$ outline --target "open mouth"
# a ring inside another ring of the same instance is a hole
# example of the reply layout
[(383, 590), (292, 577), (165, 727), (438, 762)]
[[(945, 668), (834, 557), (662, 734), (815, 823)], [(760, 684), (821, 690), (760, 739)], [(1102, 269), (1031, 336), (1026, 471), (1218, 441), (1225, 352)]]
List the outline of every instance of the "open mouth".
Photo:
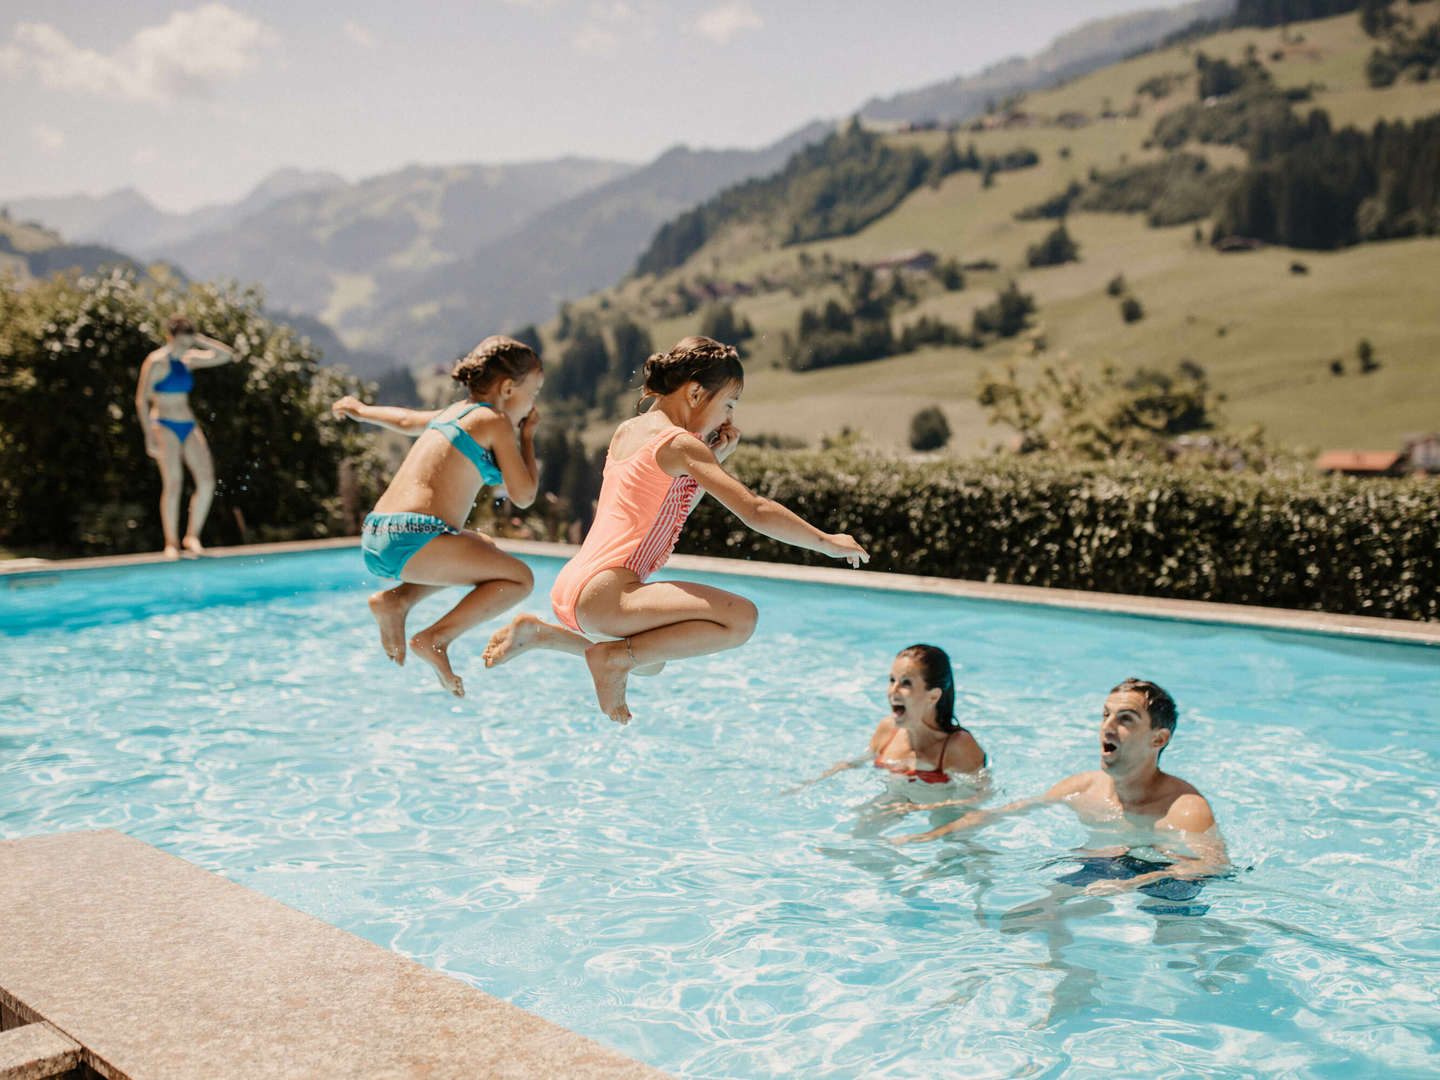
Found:
[(903, 704), (892, 704), (892, 716), (897, 719), (901, 717), (905, 714), (905, 708)]
[(1107, 756), (1115, 753), (1118, 749), (1118, 745), (1114, 740), (1102, 739), (1101, 744), (1102, 754)]

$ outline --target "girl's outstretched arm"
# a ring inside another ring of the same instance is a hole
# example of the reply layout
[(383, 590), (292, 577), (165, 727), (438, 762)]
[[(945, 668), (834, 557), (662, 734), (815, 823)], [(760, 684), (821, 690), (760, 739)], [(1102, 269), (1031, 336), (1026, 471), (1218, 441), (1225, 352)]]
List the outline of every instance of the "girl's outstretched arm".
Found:
[(441, 410), (423, 411), (399, 407), (391, 407), (365, 404), (353, 396), (345, 396), (332, 404), (332, 412), (338, 417), (352, 419), (374, 425), (413, 438), (422, 433), (428, 423), (438, 415)]
[(773, 539), (834, 558), (843, 558), (853, 567), (869, 561), (869, 554), (850, 535), (825, 533), (775, 501), (755, 494), (722, 467), (714, 451), (694, 435), (687, 433), (672, 439), (657, 455), (657, 462), (671, 476), (688, 475), (750, 528)]

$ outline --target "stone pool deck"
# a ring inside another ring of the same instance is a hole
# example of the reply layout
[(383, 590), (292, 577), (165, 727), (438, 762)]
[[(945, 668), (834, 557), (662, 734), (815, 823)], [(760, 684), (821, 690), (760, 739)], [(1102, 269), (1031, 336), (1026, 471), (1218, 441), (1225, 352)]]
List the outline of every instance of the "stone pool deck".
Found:
[(667, 1074), (123, 834), (104, 830), (0, 841), (0, 1028), (0, 1079), (101, 1076), (109, 1080), (292, 1080), (351, 1077), (442, 1080), (492, 1079), (663, 1080)]
[[(829, 585), (921, 593), (1136, 616), (1328, 634), (1425, 645), (1440, 646), (1440, 622), (1421, 622), (1308, 611), (991, 583), (946, 578), (852, 570), (842, 567), (814, 567), (678, 554), (667, 563), (667, 569), (750, 576)], [(166, 563), (160, 553), (62, 560), (26, 559), (0, 560), (0, 580), (9, 575), (108, 569)], [(359, 538), (338, 538), (325, 540), (208, 549), (206, 559), (253, 558), (359, 546)], [(500, 547), (515, 554), (567, 559), (578, 550), (575, 546), (532, 541), (500, 540)]]

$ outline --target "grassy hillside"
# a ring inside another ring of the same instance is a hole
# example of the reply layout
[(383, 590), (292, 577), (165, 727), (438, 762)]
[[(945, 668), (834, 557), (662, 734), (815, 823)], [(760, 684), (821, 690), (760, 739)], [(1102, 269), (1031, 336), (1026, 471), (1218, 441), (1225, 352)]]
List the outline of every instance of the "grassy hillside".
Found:
[[(962, 148), (973, 139), (981, 155), (999, 155), (1022, 145), (1039, 151), (1040, 166), (999, 175), (988, 189), (976, 172), (955, 173), (935, 188), (922, 186), (888, 214), (851, 236), (785, 247), (777, 241), (781, 228), (745, 224), (714, 237), (681, 268), (660, 278), (634, 279), (577, 306), (622, 308), (646, 324), (659, 347), (699, 328), (700, 312), (668, 318), (656, 299), (702, 277), (721, 281), (798, 280), (802, 261), (874, 261), (916, 247), (998, 268), (969, 272), (964, 292), (929, 291), (916, 306), (895, 315), (896, 328), (927, 314), (967, 327), (971, 312), (1013, 277), (1039, 301), (1038, 324), (1050, 350), (1087, 367), (1172, 366), (1184, 357), (1200, 362), (1227, 399), (1228, 422), (1239, 429), (1260, 422), (1277, 439), (1299, 446), (1391, 447), (1406, 434), (1440, 427), (1440, 305), (1433, 302), (1440, 238), (1391, 241), (1326, 253), (1272, 249), (1224, 255), (1194, 240), (1195, 225), (1149, 229), (1143, 215), (1073, 214), (1067, 226), (1081, 246), (1081, 263), (1029, 270), (1024, 255), (1055, 223), (1016, 220), (1014, 214), (1099, 171), (1156, 158), (1161, 151), (1145, 147), (1157, 117), (1195, 99), (1195, 52), (1241, 61), (1251, 46), (1281, 88), (1310, 86), (1314, 98), (1296, 109), (1326, 108), (1337, 126), (1440, 113), (1440, 83), (1405, 83), (1381, 91), (1368, 88), (1363, 65), (1374, 45), (1350, 14), (1279, 30), (1241, 29), (1141, 56), (1023, 100), (1019, 109), (1046, 122), (958, 135)], [(850, 424), (884, 443), (903, 443), (911, 413), (925, 404), (940, 403), (956, 433), (954, 447), (965, 452), (1000, 437), (974, 405), (975, 378), (985, 366), (1029, 348), (1025, 342), (997, 342), (978, 352), (964, 347), (934, 348), (878, 362), (801, 374), (779, 369), (782, 333), (793, 333), (800, 308), (825, 301), (824, 285), (738, 297), (735, 310), (756, 327), (740, 424), (747, 430), (806, 438)], [(1119, 272), (1145, 308), (1145, 319), (1127, 326), (1104, 285)], [(1160, 100), (1136, 92), (1142, 82), (1170, 73), (1184, 78)], [(1236, 147), (1190, 147), (1218, 166), (1245, 164)], [(1381, 367), (1359, 375), (1354, 353), (1361, 338), (1370, 339)], [(935, 152), (946, 136), (918, 133), (890, 137)], [(1440, 1), (1405, 6), (1419, 25), (1440, 17)], [(1045, 120), (1067, 112), (1084, 114), (1092, 122), (1072, 130)], [(1343, 360), (1346, 375), (1330, 374), (1334, 359)]]

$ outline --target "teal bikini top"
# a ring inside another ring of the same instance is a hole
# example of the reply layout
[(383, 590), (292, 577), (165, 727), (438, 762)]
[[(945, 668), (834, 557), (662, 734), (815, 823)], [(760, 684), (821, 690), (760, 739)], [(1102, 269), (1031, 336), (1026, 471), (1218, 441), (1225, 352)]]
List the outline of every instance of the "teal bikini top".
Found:
[(457, 450), (475, 465), (485, 483), (492, 486), (500, 485), (504, 478), (490, 451), (480, 445), (459, 425), (458, 421), (480, 406), (495, 407), (486, 402), (470, 404), (452, 419), (445, 420), (435, 419), (427, 424), (427, 429), (433, 429), (441, 433), (450, 443)]

